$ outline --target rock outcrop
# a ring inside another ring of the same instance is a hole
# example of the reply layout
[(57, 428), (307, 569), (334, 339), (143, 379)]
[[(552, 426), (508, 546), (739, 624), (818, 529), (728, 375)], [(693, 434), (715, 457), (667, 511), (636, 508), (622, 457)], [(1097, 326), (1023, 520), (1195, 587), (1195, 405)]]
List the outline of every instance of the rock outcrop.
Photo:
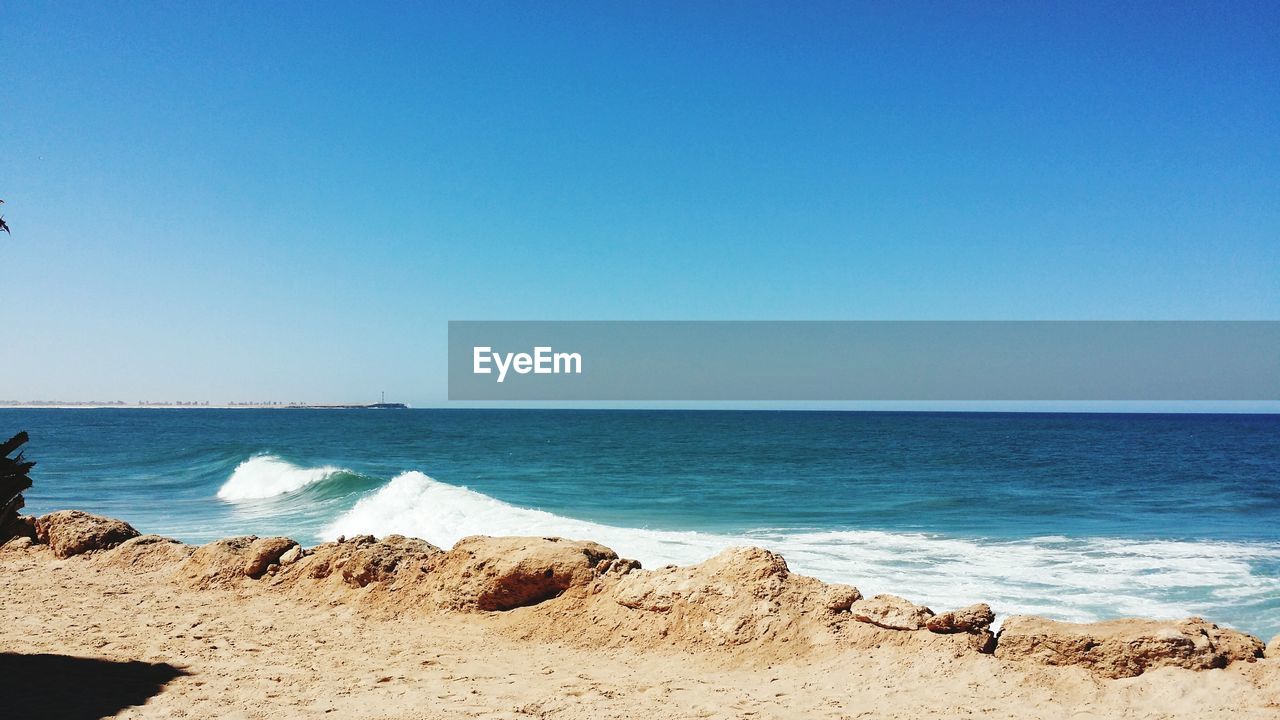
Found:
[(199, 547), (178, 567), (177, 576), (193, 586), (200, 587), (213, 587), (233, 585), (245, 578), (257, 579), (261, 577), (274, 565), (278, 566), (280, 557), (287, 551), (298, 545), (294, 540), (283, 537), (259, 538), (255, 536), (241, 536), (216, 541)]
[(49, 545), (56, 557), (65, 558), (93, 551), (111, 548), (140, 534), (137, 530), (123, 521), (74, 510), (65, 510), (47, 514), (36, 519), (35, 524), (36, 537), (39, 542)]
[(102, 554), (99, 558), (102, 562), (118, 567), (122, 567), (137, 572), (146, 572), (174, 568), (189, 557), (195, 549), (174, 539), (152, 534), (139, 536), (123, 542), (111, 552)]
[(443, 608), (461, 610), (503, 611), (539, 603), (558, 596), (570, 588), (586, 586), (598, 577), (597, 567), (619, 559), (615, 552), (597, 543), (550, 538), (472, 536), (461, 540), (432, 567), (431, 580), (435, 585), (437, 602)]
[(988, 629), (994, 621), (995, 617), (991, 607), (983, 602), (960, 609), (942, 613), (929, 618), (926, 623), (926, 628), (933, 632), (941, 633), (972, 632)]
[(872, 624), (886, 629), (911, 631), (923, 629), (934, 616), (933, 611), (926, 607), (914, 604), (898, 596), (882, 594), (869, 599), (860, 600), (851, 606), (850, 611), (854, 619), (860, 622)]
[(242, 570), (243, 574), (247, 577), (255, 579), (259, 578), (274, 566), (278, 567), (281, 557), (287, 552), (300, 545), (288, 537), (269, 537), (259, 539), (250, 544)]
[(995, 616), (990, 606), (984, 603), (979, 603), (967, 607), (933, 616), (926, 621), (926, 628), (932, 632), (943, 634), (964, 633), (969, 637), (971, 646), (980, 653), (992, 653), (996, 645), (995, 635), (990, 631), (990, 625), (994, 622)]
[(9, 537), (3, 541), (0, 541), (0, 552), (20, 552), (25, 551), (36, 544), (32, 537), (24, 536), (18, 536), (14, 537)]
[(1221, 668), (1238, 661), (1252, 661), (1262, 656), (1263, 646), (1257, 638), (1195, 618), (1174, 622), (1128, 619), (1086, 624), (1063, 623), (1030, 616), (1013, 616), (1004, 621), (995, 651), (997, 657), (1012, 660), (1029, 660), (1048, 665), (1079, 665), (1110, 678), (1133, 677), (1151, 669), (1169, 666), (1198, 670)]
[(391, 584), (402, 572), (414, 577), (429, 567), (428, 562), (444, 552), (437, 547), (419, 539), (392, 534), (379, 540), (370, 535), (362, 535), (316, 546), (312, 550), (291, 549), (279, 557), (281, 564), (288, 567), (286, 574), (293, 583), (300, 577), (316, 579), (338, 578), (347, 586), (362, 588), (375, 583)]
[(631, 569), (619, 575), (605, 575), (591, 588), (592, 594), (573, 608), (547, 608), (556, 614), (546, 620), (550, 626), (570, 627), (586, 625), (607, 628), (610, 642), (736, 646), (750, 643), (793, 642), (796, 647), (835, 641), (833, 626), (861, 596), (855, 587), (822, 583), (815, 579), (791, 574), (782, 556), (759, 548), (730, 548), (700, 564), (683, 567), (669, 567), (648, 571)]
[[(940, 614), (892, 594), (863, 598), (857, 588), (792, 574), (782, 556), (757, 547), (731, 548), (697, 565), (646, 570), (597, 543), (556, 538), (474, 536), (463, 539), (447, 552), (422, 540), (395, 535), (377, 539), (366, 534), (305, 549), (289, 538), (248, 536), (224, 539), (195, 548), (157, 535), (140, 536), (128, 523), (76, 511), (61, 511), (34, 520), (31, 534), (60, 558), (97, 551), (90, 562), (123, 568), (135, 573), (161, 573), (194, 588), (252, 588), (292, 594), (309, 602), (352, 603), (374, 616), (439, 611), (490, 612), (495, 626), (531, 639), (589, 638), (592, 643), (634, 648), (718, 646), (736, 648), (756, 659), (799, 655), (818, 645), (871, 649), (894, 646), (951, 653), (991, 652), (1008, 661), (1082, 667), (1107, 678), (1131, 677), (1161, 666), (1203, 671), (1265, 656), (1261, 640), (1193, 617), (1176, 623), (1137, 619), (1073, 625), (1029, 616), (1007, 617), (997, 640), (990, 629), (995, 617), (989, 605), (977, 604)], [(4, 552), (26, 552), (33, 542), (25, 537), (7, 543)], [(1265, 649), (1265, 655), (1280, 657), (1279, 635)]]

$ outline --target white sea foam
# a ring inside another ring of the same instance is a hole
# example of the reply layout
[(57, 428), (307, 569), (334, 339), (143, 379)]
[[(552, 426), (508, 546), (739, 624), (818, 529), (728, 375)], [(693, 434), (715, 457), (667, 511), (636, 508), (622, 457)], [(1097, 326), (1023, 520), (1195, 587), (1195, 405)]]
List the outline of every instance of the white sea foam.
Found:
[(438, 482), (419, 472), (406, 472), (360, 501), (325, 530), (323, 536), (396, 533), (419, 537), (447, 549), (465, 535), (553, 535), (598, 541), (648, 567), (699, 562), (732, 545), (759, 545), (783, 554), (792, 570), (825, 580), (855, 584), (867, 595), (892, 592), (940, 609), (988, 601), (999, 614), (1034, 613), (1076, 622), (1121, 616), (1176, 618), (1198, 614), (1221, 620), (1231, 607), (1264, 603), (1280, 594), (1280, 577), (1254, 574), (1251, 563), (1280, 561), (1280, 544), (1151, 541), (1050, 537), (1016, 540), (976, 540), (940, 537), (926, 534), (872, 531), (784, 532), (759, 531), (737, 535), (614, 527), (515, 506), (466, 488)]
[(216, 494), (219, 499), (230, 501), (262, 499), (289, 493), (322, 481), (343, 470), (332, 466), (312, 468), (299, 467), (273, 455), (258, 455), (240, 463)]

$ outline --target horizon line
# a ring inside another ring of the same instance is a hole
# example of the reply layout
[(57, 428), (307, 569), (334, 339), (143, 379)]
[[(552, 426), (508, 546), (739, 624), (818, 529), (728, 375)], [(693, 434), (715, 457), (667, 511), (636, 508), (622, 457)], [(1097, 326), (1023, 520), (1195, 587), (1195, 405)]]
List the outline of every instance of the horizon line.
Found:
[[(1140, 404), (1149, 406), (1136, 408), (1114, 407), (1063, 407), (1075, 404), (1087, 404), (1095, 401), (1060, 401), (1052, 407), (1017, 407), (1017, 403), (1037, 403), (1041, 401), (1001, 401), (998, 407), (749, 407), (720, 406), (714, 407), (680, 406), (591, 406), (586, 403), (548, 405), (534, 402), (516, 405), (500, 405), (481, 403), (411, 405), (403, 403), (256, 403), (248, 402), (226, 403), (203, 402), (165, 403), (126, 403), (119, 401), (44, 401), (22, 402), (0, 401), (0, 410), (346, 410), (513, 411), (561, 411), (568, 412), (595, 411), (638, 412), (767, 412), (877, 414), (975, 414), (1143, 415), (1280, 415), (1280, 404), (1274, 407), (1233, 407), (1229, 405), (1248, 401), (1187, 401), (1174, 407), (1151, 407), (1144, 401), (1097, 401), (1112, 404)], [(403, 406), (394, 408), (377, 406), (381, 404)], [(1196, 404), (1211, 404), (1211, 407), (1197, 407)], [(997, 401), (963, 401), (967, 403)]]

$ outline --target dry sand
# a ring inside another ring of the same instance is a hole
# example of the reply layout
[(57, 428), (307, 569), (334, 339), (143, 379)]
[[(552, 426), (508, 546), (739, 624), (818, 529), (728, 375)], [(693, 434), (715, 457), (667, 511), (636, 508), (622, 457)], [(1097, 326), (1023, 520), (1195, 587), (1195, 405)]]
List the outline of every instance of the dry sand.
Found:
[(374, 718), (801, 718), (1280, 718), (1280, 659), (1237, 662), (1224, 669), (1195, 671), (1165, 666), (1131, 678), (1109, 679), (1080, 667), (1052, 667), (968, 651), (954, 636), (890, 631), (859, 623), (829, 624), (836, 641), (800, 642), (800, 630), (775, 633), (775, 641), (729, 645), (644, 635), (594, 606), (586, 591), (503, 612), (415, 610), (416, 602), (380, 602), (406, 590), (378, 583), (342, 592), (340, 581), (311, 590), (283, 575), (198, 588), (174, 570), (192, 551), (179, 545), (125, 556), (125, 550), (107, 550), (58, 559), (48, 546), (14, 542), (0, 548), (0, 706), (4, 717), (91, 717), (114, 713), (130, 718), (277, 718), (310, 717)]

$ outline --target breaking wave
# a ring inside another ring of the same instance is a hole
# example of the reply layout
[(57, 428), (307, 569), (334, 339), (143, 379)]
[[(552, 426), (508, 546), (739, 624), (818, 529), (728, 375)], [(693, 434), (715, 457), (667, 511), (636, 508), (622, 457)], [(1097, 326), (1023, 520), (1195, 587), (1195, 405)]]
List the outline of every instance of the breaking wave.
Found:
[(235, 469), (230, 477), (217, 491), (217, 498), (229, 501), (265, 499), (287, 494), (324, 481), (340, 473), (349, 472), (340, 468), (329, 466), (313, 468), (300, 467), (273, 455), (258, 455), (241, 462)]
[[(1155, 541), (1103, 538), (964, 539), (918, 533), (851, 530), (808, 532), (763, 530), (732, 534), (656, 530), (605, 525), (513, 505), (469, 489), (443, 483), (417, 471), (402, 473), (357, 502), (322, 531), (325, 538), (364, 533), (413, 535), (447, 548), (466, 535), (552, 535), (597, 541), (650, 567), (699, 562), (733, 545), (758, 545), (783, 554), (793, 571), (859, 587), (867, 596), (888, 591), (941, 609), (988, 601), (999, 614), (1032, 613), (1065, 620), (1084, 622), (1123, 616), (1169, 618), (1202, 615), (1231, 624), (1234, 617), (1247, 630), (1280, 629), (1280, 543)], [(300, 482), (297, 475), (271, 482), (273, 488)], [(301, 472), (333, 472), (332, 467)]]

